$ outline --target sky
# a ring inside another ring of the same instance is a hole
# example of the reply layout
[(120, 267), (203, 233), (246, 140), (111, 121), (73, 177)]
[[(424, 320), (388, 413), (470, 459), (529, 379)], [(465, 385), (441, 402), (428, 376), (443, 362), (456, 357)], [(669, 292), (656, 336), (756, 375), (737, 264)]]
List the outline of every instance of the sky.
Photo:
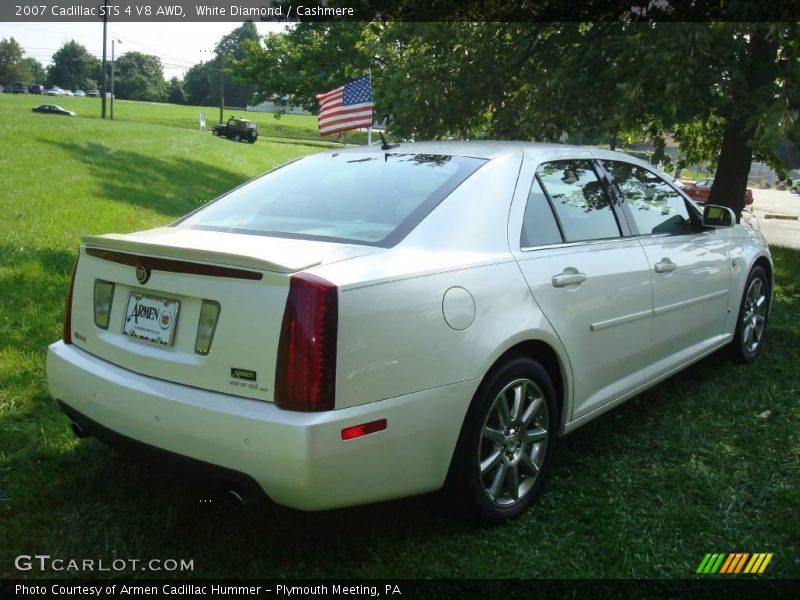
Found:
[[(195, 64), (212, 58), (215, 45), (225, 35), (241, 24), (233, 22), (154, 23), (118, 23), (108, 22), (107, 59), (111, 60), (111, 39), (115, 39), (115, 53), (117, 57), (127, 51), (137, 51), (158, 56), (164, 67), (165, 78), (182, 77), (186, 70)], [(61, 22), (31, 23), (16, 23), (0, 22), (0, 39), (12, 37), (22, 46), (26, 57), (33, 57), (46, 66), (50, 63), (52, 55), (65, 43), (73, 39), (86, 47), (87, 51), (98, 58), (102, 57), (102, 23), (65, 23)], [(256, 26), (260, 35), (283, 30), (285, 24), (256, 22)]]

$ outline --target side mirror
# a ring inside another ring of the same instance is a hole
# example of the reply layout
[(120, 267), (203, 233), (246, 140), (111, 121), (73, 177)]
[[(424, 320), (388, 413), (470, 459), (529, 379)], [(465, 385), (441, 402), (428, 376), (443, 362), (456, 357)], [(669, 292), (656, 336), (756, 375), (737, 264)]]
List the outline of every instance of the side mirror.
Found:
[(736, 221), (734, 212), (730, 208), (716, 205), (705, 205), (703, 210), (702, 223), (704, 226), (717, 228), (720, 227), (729, 227), (734, 225)]

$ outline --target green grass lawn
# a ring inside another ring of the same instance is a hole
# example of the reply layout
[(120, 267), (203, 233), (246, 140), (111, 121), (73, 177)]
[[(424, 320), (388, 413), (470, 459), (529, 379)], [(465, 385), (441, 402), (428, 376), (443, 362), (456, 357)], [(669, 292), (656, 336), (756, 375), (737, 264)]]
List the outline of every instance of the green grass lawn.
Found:
[[(193, 558), (195, 577), (451, 577), (500, 578), (691, 577), (706, 552), (775, 552), (765, 577), (800, 577), (800, 252), (773, 248), (777, 271), (775, 300), (764, 354), (754, 366), (736, 367), (714, 355), (564, 438), (544, 495), (524, 517), (498, 529), (479, 529), (453, 519), (437, 495), (322, 513), (302, 513), (271, 505), (240, 513), (208, 499), (207, 489), (116, 452), (92, 439), (77, 441), (46, 390), (44, 371), (47, 344), (60, 338), (64, 299), (72, 262), (82, 234), (129, 231), (164, 224), (253, 175), (316, 148), (289, 143), (234, 144), (177, 123), (185, 108), (120, 102), (117, 122), (31, 114), (29, 99), (0, 95), (0, 474), (0, 576), (19, 576), (12, 563), (17, 554), (43, 554), (67, 558)], [(98, 100), (74, 98), (62, 103), (70, 107)]]
[[(208, 132), (219, 121), (219, 107), (203, 107), (156, 103), (139, 102), (114, 99), (114, 120), (123, 123), (134, 123), (164, 126), (199, 131), (199, 112), (204, 111), (206, 115), (206, 128)], [(242, 117), (257, 122), (259, 129), (259, 135), (263, 138), (272, 138), (283, 141), (287, 139), (318, 143), (323, 147), (336, 141), (336, 136), (320, 136), (316, 116), (286, 114), (277, 118), (271, 113), (250, 112), (234, 109), (225, 109), (224, 114), (225, 121), (232, 116)], [(80, 97), (56, 97), (21, 95), (0, 95), (1, 105), (21, 110), (47, 103), (56, 104), (78, 113), (80, 119), (100, 119), (101, 111), (101, 102), (100, 98)], [(347, 132), (347, 143), (361, 144), (366, 141), (366, 132)], [(107, 103), (107, 114), (110, 115), (110, 99)]]

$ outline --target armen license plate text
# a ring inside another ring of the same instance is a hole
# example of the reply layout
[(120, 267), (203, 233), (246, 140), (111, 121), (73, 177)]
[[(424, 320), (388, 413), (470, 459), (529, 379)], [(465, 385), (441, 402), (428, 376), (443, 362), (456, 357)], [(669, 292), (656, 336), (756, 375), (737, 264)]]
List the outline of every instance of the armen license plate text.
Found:
[(123, 323), (123, 333), (130, 336), (165, 345), (172, 345), (180, 304), (177, 300), (131, 293), (129, 297)]

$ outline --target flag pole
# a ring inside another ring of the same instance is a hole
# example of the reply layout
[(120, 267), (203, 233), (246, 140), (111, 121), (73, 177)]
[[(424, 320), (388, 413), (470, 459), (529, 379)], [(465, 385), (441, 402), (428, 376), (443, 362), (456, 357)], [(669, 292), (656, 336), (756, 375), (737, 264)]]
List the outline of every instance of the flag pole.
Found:
[[(372, 120), (371, 118), (370, 124), (368, 128), (368, 137), (367, 144), (368, 146), (372, 144)], [(371, 68), (369, 68), (368, 71), (370, 87), (370, 94), (372, 94), (372, 87)], [(373, 97), (373, 101), (374, 103), (374, 99)]]

